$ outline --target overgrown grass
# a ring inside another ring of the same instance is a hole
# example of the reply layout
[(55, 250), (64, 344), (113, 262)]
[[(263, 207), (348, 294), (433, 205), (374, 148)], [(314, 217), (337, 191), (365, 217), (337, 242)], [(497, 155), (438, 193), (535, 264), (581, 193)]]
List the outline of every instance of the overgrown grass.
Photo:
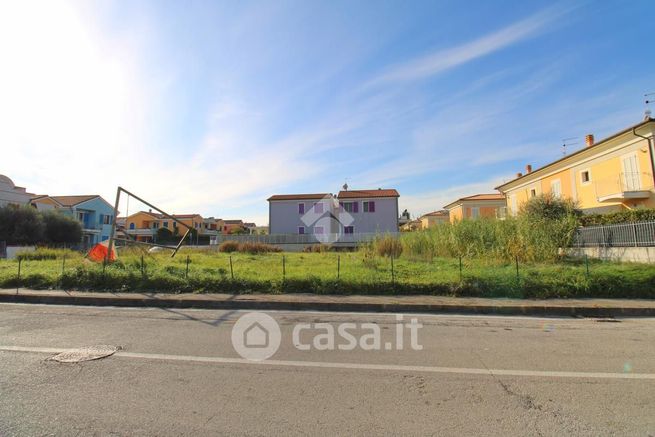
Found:
[[(379, 256), (372, 247), (357, 252), (285, 253), (251, 254), (185, 250), (173, 259), (168, 252), (149, 254), (136, 249), (122, 251), (117, 262), (104, 267), (86, 260), (79, 254), (68, 254), (65, 258), (38, 260), (24, 259), (21, 264), (21, 279), (17, 277), (18, 261), (0, 261), (0, 287), (58, 288), (86, 290), (178, 292), (365, 294), (418, 294), (459, 296), (536, 298), (569, 297), (655, 298), (655, 266), (590, 261), (588, 276), (585, 263), (566, 259), (559, 262), (536, 263), (520, 261), (518, 278), (515, 262), (469, 257), (463, 257), (461, 275), (458, 258), (437, 256), (440, 249), (429, 259), (403, 253), (402, 257), (393, 259), (393, 275), (390, 257)], [(411, 243), (430, 245), (429, 240), (415, 239)], [(284, 255), (286, 273), (283, 277), (282, 259)], [(190, 260), (187, 272), (187, 254)]]

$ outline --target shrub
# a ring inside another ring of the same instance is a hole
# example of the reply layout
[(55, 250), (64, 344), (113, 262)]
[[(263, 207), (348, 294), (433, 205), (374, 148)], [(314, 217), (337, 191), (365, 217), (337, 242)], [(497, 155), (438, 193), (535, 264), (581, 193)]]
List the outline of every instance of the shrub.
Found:
[(44, 226), (44, 242), (51, 244), (78, 244), (82, 239), (82, 226), (77, 220), (54, 211), (49, 211), (47, 212), (43, 212), (42, 215)]
[(397, 238), (390, 235), (386, 235), (386, 236), (378, 238), (374, 241), (374, 246), (375, 250), (379, 256), (384, 256), (397, 258), (401, 255), (403, 251), (403, 247), (401, 241)]
[(655, 209), (635, 209), (633, 210), (627, 210), (604, 214), (590, 214), (581, 216), (579, 221), (581, 226), (607, 225), (614, 224), (629, 223), (647, 221), (655, 221)]
[(231, 253), (234, 252), (239, 251), (239, 244), (237, 241), (229, 240), (220, 244), (218, 248), (219, 252)]
[(327, 244), (321, 244), (315, 244), (307, 246), (304, 247), (303, 252), (306, 253), (323, 253), (328, 252), (331, 250), (331, 246)]
[(282, 251), (279, 247), (263, 243), (254, 242), (254, 243), (247, 242), (240, 245), (239, 246), (238, 250), (245, 253), (254, 254), (273, 252), (280, 252)]
[(44, 241), (44, 225), (42, 216), (33, 208), (25, 206), (20, 207), (6, 206), (0, 209), (0, 241), (6, 241), (9, 245), (36, 244)]
[(559, 198), (550, 193), (536, 196), (530, 199), (522, 205), (520, 214), (534, 220), (560, 220), (570, 216), (579, 216), (580, 212), (577, 208), (576, 203), (570, 199)]
[(81, 255), (79, 253), (71, 250), (63, 249), (57, 249), (39, 248), (34, 251), (22, 251), (17, 253), (16, 259), (25, 260), (49, 260), (60, 259), (65, 256), (68, 258), (78, 257)]

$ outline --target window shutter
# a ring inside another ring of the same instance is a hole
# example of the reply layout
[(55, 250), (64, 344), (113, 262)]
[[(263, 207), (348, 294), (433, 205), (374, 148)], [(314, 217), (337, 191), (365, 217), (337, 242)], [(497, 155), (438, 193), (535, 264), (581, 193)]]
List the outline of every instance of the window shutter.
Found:
[(99, 214), (99, 224), (103, 224), (103, 214)]
[(359, 207), (358, 209), (359, 202), (355, 201), (354, 203), (353, 201), (353, 211), (354, 213), (358, 213), (358, 211)]
[(375, 211), (375, 203), (374, 201), (370, 201), (369, 204), (369, 212), (374, 213)]

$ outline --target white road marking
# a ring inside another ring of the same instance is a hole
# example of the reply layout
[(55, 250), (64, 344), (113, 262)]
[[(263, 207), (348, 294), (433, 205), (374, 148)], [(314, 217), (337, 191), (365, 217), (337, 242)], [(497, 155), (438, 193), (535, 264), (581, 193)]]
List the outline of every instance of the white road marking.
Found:
[[(556, 378), (626, 379), (647, 380), (655, 380), (655, 374), (643, 373), (619, 373), (597, 372), (556, 371), (472, 368), (379, 364), (302, 361), (274, 360), (254, 361), (238, 358), (141, 353), (120, 351), (115, 353), (113, 357), (165, 361), (189, 362), (270, 366), (360, 370), (371, 370), (409, 372), (482, 375), (489, 376), (518, 376)], [(65, 351), (65, 348), (30, 347), (14, 346), (0, 346), (0, 351), (42, 353), (55, 354)]]

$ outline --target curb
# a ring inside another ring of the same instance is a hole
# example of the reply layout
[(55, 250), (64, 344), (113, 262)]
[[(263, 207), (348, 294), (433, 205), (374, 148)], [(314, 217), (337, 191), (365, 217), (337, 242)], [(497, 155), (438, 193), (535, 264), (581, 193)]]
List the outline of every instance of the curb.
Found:
[(149, 308), (211, 309), (236, 310), (276, 310), (393, 313), (462, 314), (580, 317), (602, 318), (607, 317), (655, 317), (655, 306), (628, 306), (568, 305), (537, 304), (532, 303), (523, 305), (506, 304), (500, 305), (489, 304), (427, 303), (343, 302), (333, 302), (308, 299), (303, 301), (283, 300), (254, 300), (233, 298), (225, 299), (218, 298), (212, 299), (210, 295), (200, 295), (206, 298), (195, 298), (191, 297), (179, 298), (169, 296), (163, 297), (152, 297), (139, 295), (127, 296), (109, 295), (105, 297), (64, 294), (60, 295), (31, 293), (22, 294), (0, 293), (0, 302), (5, 303), (53, 304), (60, 305), (103, 306)]

